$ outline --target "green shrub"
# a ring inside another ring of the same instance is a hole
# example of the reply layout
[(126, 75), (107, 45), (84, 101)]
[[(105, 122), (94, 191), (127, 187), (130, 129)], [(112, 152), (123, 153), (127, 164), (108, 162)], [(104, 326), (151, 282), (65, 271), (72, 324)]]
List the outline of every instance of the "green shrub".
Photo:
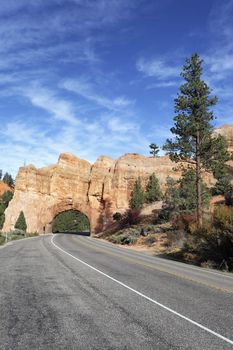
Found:
[(3, 213), (1, 214), (0, 212), (0, 229), (2, 229), (5, 221), (5, 214)]
[(230, 187), (229, 185), (225, 194), (225, 204), (228, 206), (233, 206), (233, 186), (231, 185)]
[(19, 236), (25, 236), (25, 231), (24, 231), (21, 229), (16, 229), (12, 231), (11, 230), (10, 235)]
[(171, 218), (173, 213), (172, 214), (172, 210), (169, 208), (164, 207), (164, 208), (161, 209), (161, 210), (155, 218), (154, 221), (155, 224), (162, 224), (170, 221)]
[(115, 244), (130, 245), (135, 244), (140, 236), (140, 231), (136, 229), (125, 229), (127, 230), (122, 230), (117, 233), (119, 234), (115, 234), (108, 237), (108, 240), (113, 243)]

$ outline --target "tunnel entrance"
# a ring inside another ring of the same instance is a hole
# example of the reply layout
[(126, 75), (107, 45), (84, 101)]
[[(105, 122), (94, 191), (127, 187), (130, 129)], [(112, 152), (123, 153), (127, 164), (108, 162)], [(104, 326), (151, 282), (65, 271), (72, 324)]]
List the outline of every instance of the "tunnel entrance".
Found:
[(77, 210), (67, 210), (57, 214), (53, 220), (52, 225), (52, 233), (56, 233), (79, 234), (80, 235), (90, 236), (91, 233), (90, 222), (87, 216), (81, 212)]

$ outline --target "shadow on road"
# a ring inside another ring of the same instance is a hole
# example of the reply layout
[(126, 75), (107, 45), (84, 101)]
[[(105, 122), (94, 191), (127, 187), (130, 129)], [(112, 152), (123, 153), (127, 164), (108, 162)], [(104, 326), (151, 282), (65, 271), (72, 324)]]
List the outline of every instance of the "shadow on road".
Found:
[(85, 232), (86, 231), (82, 232), (53, 232), (53, 234), (62, 234), (75, 235), (86, 236), (90, 236), (91, 233), (89, 232)]

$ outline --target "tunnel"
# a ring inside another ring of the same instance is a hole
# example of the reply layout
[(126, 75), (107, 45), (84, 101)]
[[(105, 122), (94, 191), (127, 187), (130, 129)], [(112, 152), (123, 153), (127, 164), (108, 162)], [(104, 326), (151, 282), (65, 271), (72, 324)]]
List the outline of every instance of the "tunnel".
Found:
[(75, 234), (79, 235), (90, 236), (91, 232), (91, 229), (90, 222), (87, 216), (81, 212), (77, 210), (72, 209), (70, 210), (62, 211), (55, 216), (52, 223), (52, 233), (56, 233)]

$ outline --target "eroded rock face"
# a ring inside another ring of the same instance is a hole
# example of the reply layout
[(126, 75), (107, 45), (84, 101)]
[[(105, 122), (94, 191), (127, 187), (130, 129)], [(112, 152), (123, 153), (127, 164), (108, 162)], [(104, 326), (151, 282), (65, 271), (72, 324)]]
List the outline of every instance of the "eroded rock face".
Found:
[[(128, 208), (131, 192), (136, 179), (140, 176), (143, 184), (146, 185), (150, 175), (154, 172), (159, 179), (162, 189), (164, 189), (167, 177), (171, 176), (176, 179), (180, 177), (180, 173), (174, 171), (174, 165), (168, 157), (147, 157), (137, 154), (126, 154), (117, 159), (101, 156), (92, 166), (89, 162), (80, 159), (71, 154), (64, 153), (59, 156), (58, 164), (44, 168), (37, 169), (32, 165), (21, 168), (17, 176), (14, 196), (10, 204), (5, 213), (6, 218), (3, 230), (8, 231), (14, 228), (15, 223), (21, 210), (23, 210), (26, 219), (28, 232), (38, 231), (40, 233), (51, 232), (52, 221), (57, 214), (63, 211), (71, 209), (76, 209), (86, 214), (90, 221), (93, 234), (102, 231), (111, 221), (113, 212), (123, 212)], [(223, 126), (227, 131), (227, 137), (230, 149), (233, 144), (232, 140), (233, 130), (233, 126)], [(207, 176), (206, 180), (211, 186), (214, 183), (212, 178)], [(223, 129), (219, 128), (217, 132), (221, 133)]]
[(102, 156), (92, 165), (88, 162), (80, 159), (71, 154), (64, 153), (59, 156), (58, 164), (37, 170), (33, 165), (21, 168), (17, 176), (14, 197), (6, 211), (6, 218), (3, 230), (9, 231), (14, 228), (15, 223), (21, 210), (24, 212), (27, 224), (28, 232), (38, 231), (40, 233), (51, 231), (51, 225), (54, 218), (57, 214), (65, 210), (76, 209), (86, 214), (90, 221), (93, 232), (99, 232), (111, 222), (113, 213), (117, 211), (123, 212), (128, 208), (130, 195), (135, 181), (139, 175), (145, 185), (149, 177), (154, 171), (159, 179), (162, 187), (164, 186), (167, 176), (173, 176), (178, 178), (179, 174), (173, 171), (174, 164), (170, 161), (168, 157), (157, 157), (153, 158), (135, 154), (127, 154), (116, 160), (108, 157)]

